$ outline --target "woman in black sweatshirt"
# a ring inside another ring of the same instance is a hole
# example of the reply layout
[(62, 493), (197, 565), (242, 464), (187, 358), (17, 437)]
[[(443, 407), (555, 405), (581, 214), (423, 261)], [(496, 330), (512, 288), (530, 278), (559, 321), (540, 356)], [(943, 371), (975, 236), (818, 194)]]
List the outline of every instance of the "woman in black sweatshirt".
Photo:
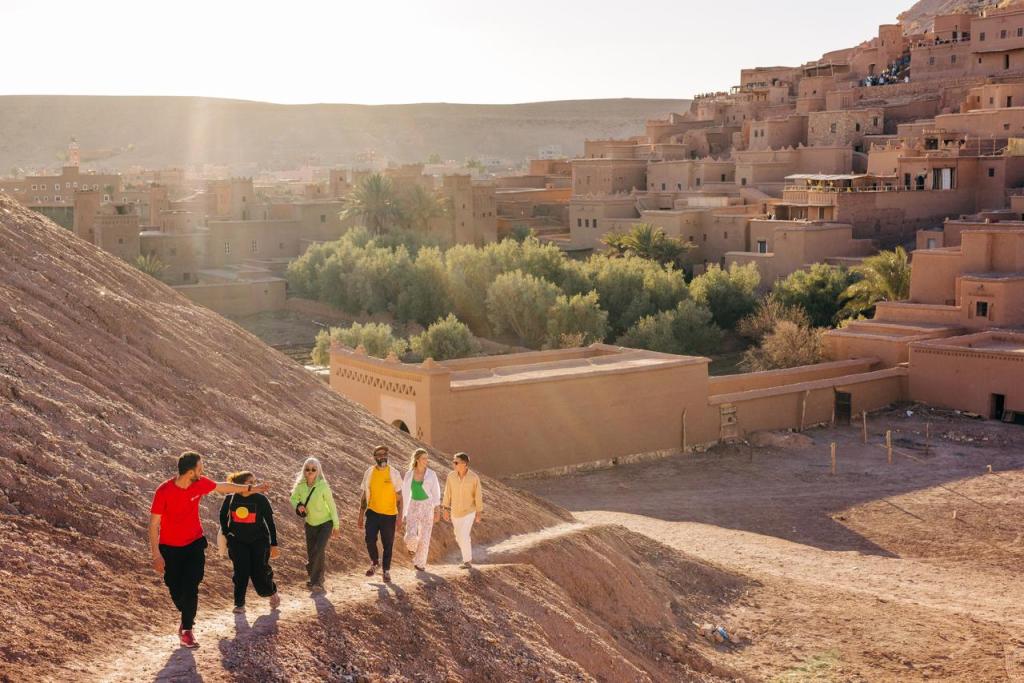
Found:
[[(228, 553), (233, 565), (233, 573), (235, 613), (244, 613), (247, 589), (250, 579), (258, 595), (270, 598), (270, 607), (277, 610), (280, 601), (269, 560), (278, 556), (277, 538), (272, 509), (268, 498), (259, 493), (240, 493), (227, 496), (220, 511), (221, 530), (227, 540)], [(242, 485), (255, 483), (255, 477), (250, 471), (233, 473), (229, 478), (230, 482)]]

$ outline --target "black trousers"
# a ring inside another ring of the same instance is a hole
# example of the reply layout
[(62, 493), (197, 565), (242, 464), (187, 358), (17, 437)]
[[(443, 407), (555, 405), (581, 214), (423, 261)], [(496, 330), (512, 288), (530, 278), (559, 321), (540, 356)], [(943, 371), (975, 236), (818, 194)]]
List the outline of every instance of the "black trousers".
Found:
[[(374, 564), (380, 563), (384, 571), (390, 570), (396, 525), (397, 515), (383, 515), (367, 509), (365, 521), (365, 539), (369, 557)], [(383, 550), (382, 562), (378, 562), (377, 538), (379, 534)]]
[(308, 562), (306, 566), (309, 582), (311, 586), (323, 585), (325, 569), (325, 558), (326, 550), (333, 528), (333, 522), (329, 520), (317, 526), (305, 525), (305, 536)]
[(270, 547), (268, 541), (262, 540), (251, 543), (229, 538), (228, 543), (228, 553), (233, 565), (234, 600), (235, 606), (244, 606), (249, 582), (251, 581), (256, 593), (262, 597), (270, 597), (278, 591), (273, 578), (273, 570), (269, 563), (270, 557)]
[(159, 550), (165, 562), (164, 581), (168, 588), (173, 602), (181, 614), (181, 628), (188, 631), (193, 628), (198, 605), (198, 588), (204, 577), (206, 538), (202, 537), (187, 546), (175, 546), (159, 545)]

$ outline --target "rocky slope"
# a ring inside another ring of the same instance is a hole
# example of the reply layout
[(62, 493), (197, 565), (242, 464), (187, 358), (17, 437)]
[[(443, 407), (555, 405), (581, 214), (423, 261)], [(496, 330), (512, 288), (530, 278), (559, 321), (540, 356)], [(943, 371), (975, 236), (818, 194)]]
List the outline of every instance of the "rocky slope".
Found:
[(934, 18), (937, 15), (965, 12), (977, 12), (990, 7), (1001, 7), (1007, 5), (1010, 0), (920, 0), (899, 15), (898, 19), (908, 33), (918, 33), (931, 30)]
[[(281, 624), (251, 645), (273, 658), (247, 659), (250, 640), (208, 641), (205, 680), (343, 679), (342, 672), (365, 672), (406, 681), (411, 661), (419, 661), (423, 680), (531, 680), (549, 670), (567, 679), (640, 680), (718, 679), (729, 674), (715, 667), (713, 649), (687, 640), (692, 624), (742, 591), (742, 581), (676, 555), (670, 557), (616, 528), (551, 536), (544, 530), (564, 526), (570, 515), (533, 497), (488, 480), (487, 516), (474, 532), (482, 546), (525, 533), (532, 543), (493, 548), (494, 561), (478, 574), (441, 573), (425, 581), (414, 577), (402, 550), (395, 553), (403, 576), (390, 591), (368, 585), (360, 573), (365, 551), (353, 520), (359, 479), (373, 445), (381, 442), (404, 454), (415, 443), (333, 392), (242, 329), (5, 198), (0, 197), (0, 549), (0, 599), (6, 620), (0, 634), (0, 680), (146, 678), (154, 658), (171, 673), (179, 656), (173, 648), (174, 615), (161, 581), (148, 566), (145, 530), (152, 490), (171, 475), (178, 452), (195, 448), (206, 455), (208, 474), (222, 480), (228, 471), (246, 467), (273, 483), (283, 555), (275, 570), (290, 603), (311, 604), (299, 590), (304, 578), (301, 527), (285, 499), (303, 457), (320, 456), (349, 530), (329, 550), (333, 606), (311, 621), (282, 610)], [(217, 622), (229, 608), (229, 565), (210, 556), (197, 629), (200, 639), (221, 635)], [(454, 546), (450, 527), (436, 529), (431, 561), (448, 559)], [(211, 539), (218, 501), (207, 498), (201, 511)], [(435, 654), (424, 660), (410, 660), (426, 642)], [(393, 643), (382, 657), (378, 637)], [(246, 661), (262, 666), (252, 678)]]
[(645, 120), (688, 109), (687, 100), (620, 99), (549, 102), (507, 105), (425, 104), (368, 106), (343, 104), (281, 105), (261, 102), (185, 97), (4, 96), (0, 100), (0, 174), (13, 167), (56, 166), (72, 135), (81, 143), (86, 158), (102, 149), (104, 159), (86, 167), (124, 168), (130, 165), (160, 166), (217, 163), (293, 166), (315, 156), (324, 164), (352, 164), (352, 155), (373, 149), (380, 157), (406, 161), (424, 161), (435, 152), (445, 159), (463, 159), (470, 156), (522, 159), (535, 156), (540, 146), (561, 145), (565, 154), (579, 154), (585, 138), (629, 136), (642, 132)]

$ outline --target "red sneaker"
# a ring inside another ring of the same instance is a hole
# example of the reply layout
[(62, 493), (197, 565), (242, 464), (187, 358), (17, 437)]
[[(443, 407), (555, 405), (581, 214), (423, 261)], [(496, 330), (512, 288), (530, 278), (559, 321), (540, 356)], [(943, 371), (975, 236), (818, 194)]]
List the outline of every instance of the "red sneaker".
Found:
[(199, 647), (199, 646), (193, 635), (192, 630), (181, 630), (179, 635), (181, 647), (192, 649)]

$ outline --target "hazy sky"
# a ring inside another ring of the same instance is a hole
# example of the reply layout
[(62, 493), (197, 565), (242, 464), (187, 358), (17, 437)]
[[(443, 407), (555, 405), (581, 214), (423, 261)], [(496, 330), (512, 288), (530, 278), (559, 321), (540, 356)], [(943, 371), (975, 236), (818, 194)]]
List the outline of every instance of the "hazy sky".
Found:
[(740, 68), (761, 65), (796, 65), (834, 49), (851, 46), (875, 35), (879, 23), (891, 23), (912, 1), (732, 0), (692, 5), (682, 0), (610, 1), (604, 0), (385, 0), (312, 2), (304, 1), (169, 0), (165, 1), (0, 0), (0, 25), (5, 29), (0, 45), (0, 94), (193, 95), (261, 100), (285, 103), (330, 102), (361, 103), (455, 102), (502, 103), (563, 99), (618, 97), (687, 98), (698, 92), (736, 85)]

